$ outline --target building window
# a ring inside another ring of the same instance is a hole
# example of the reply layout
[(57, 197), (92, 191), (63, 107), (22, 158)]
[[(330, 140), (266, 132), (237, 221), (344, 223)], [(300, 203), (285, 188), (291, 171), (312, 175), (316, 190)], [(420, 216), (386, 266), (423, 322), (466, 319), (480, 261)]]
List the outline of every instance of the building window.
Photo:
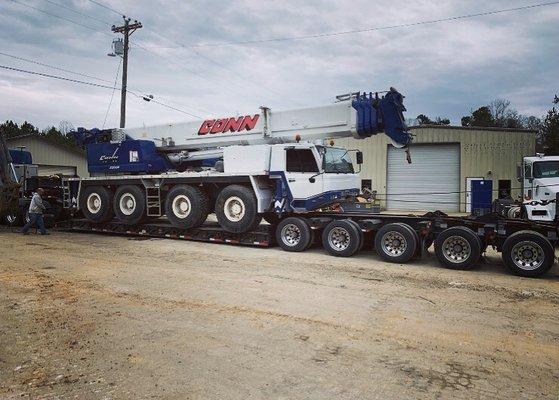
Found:
[(370, 179), (362, 179), (361, 182), (361, 188), (362, 192), (367, 189), (370, 190), (372, 189), (372, 180)]
[(511, 180), (498, 180), (498, 198), (500, 199), (507, 198), (511, 198)]

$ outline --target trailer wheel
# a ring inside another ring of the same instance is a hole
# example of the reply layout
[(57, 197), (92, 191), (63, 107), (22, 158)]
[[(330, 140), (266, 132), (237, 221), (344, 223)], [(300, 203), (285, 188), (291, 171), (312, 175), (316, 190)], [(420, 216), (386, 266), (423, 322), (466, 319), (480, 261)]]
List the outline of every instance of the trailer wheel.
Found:
[(359, 237), (360, 245), (358, 249), (358, 252), (362, 250), (365, 244), (364, 234), (361, 228), (357, 222), (353, 220), (348, 219), (349, 222), (352, 223), (357, 230), (359, 234)]
[(178, 228), (186, 229), (200, 226), (204, 223), (209, 213), (209, 199), (207, 194), (199, 188), (186, 185), (179, 185), (172, 188), (166, 196), (165, 209), (165, 214), (172, 225)]
[(81, 195), (80, 208), (85, 218), (96, 223), (106, 222), (112, 219), (114, 215), (112, 204), (113, 196), (111, 191), (101, 186), (91, 186), (89, 187), (85, 187)]
[(470, 229), (466, 227), (459, 226), (449, 228), (440, 233), (435, 240), (434, 244), (436, 256), (441, 264), (446, 267), (452, 269), (469, 269), (473, 268), (480, 258), (481, 252), (481, 242), (478, 236)]
[(504, 241), (502, 252), (502, 258), (506, 266), (515, 274), (526, 277), (536, 277), (548, 271), (552, 266), (554, 262), (555, 254), (552, 244), (541, 234), (533, 231), (525, 230), (513, 234)]
[(408, 225), (403, 223), (390, 223), (381, 227), (375, 235), (375, 250), (380, 257), (386, 261), (396, 263), (404, 263), (409, 261), (415, 254), (418, 244), (417, 235), (413, 229)]
[(308, 223), (305, 219), (296, 217), (290, 217), (285, 219), (284, 219), (277, 225), (276, 232), (276, 240), (277, 242), (283, 250), (293, 252), (299, 252), (308, 248), (313, 238), (312, 232)]
[(322, 236), (322, 243), (324, 248), (332, 255), (342, 257), (349, 257), (355, 254), (359, 249), (361, 245), (361, 237), (358, 230), (350, 220), (334, 220), (327, 225), (323, 231)]
[(250, 188), (239, 185), (231, 185), (224, 188), (219, 194), (216, 201), (215, 212), (218, 222), (222, 228), (229, 232), (238, 233), (244, 233), (255, 229), (259, 224), (261, 220), (261, 216), (257, 210), (257, 201), (254, 192)]
[(146, 207), (146, 203), (144, 194), (140, 187), (133, 185), (125, 185), (119, 187), (115, 192), (113, 208), (116, 216), (122, 223), (129, 225), (134, 225), (140, 223), (140, 222), (144, 216)]

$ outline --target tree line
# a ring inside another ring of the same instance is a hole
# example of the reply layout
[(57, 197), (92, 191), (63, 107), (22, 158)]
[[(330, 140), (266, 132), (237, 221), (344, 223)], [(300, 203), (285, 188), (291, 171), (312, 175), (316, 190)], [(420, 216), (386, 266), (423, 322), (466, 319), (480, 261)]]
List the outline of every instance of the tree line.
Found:
[[(536, 150), (547, 155), (559, 155), (559, 112), (556, 106), (559, 102), (559, 97), (555, 95), (552, 106), (543, 117), (529, 116), (520, 114), (510, 106), (510, 101), (501, 99), (497, 99), (488, 104), (470, 112), (470, 114), (461, 118), (461, 125), (465, 127), (487, 127), (517, 129), (525, 129), (537, 131)], [(419, 114), (415, 120), (408, 121), (410, 125), (450, 125), (450, 119), (439, 117), (432, 119), (424, 114)]]
[(40, 130), (32, 124), (26, 121), (21, 124), (18, 124), (10, 120), (0, 124), (0, 133), (7, 139), (21, 136), (32, 135), (44, 138), (45, 139), (52, 143), (70, 147), (77, 148), (73, 138), (69, 133), (75, 129), (71, 123), (66, 121), (61, 121), (58, 127), (51, 126), (45, 129)]

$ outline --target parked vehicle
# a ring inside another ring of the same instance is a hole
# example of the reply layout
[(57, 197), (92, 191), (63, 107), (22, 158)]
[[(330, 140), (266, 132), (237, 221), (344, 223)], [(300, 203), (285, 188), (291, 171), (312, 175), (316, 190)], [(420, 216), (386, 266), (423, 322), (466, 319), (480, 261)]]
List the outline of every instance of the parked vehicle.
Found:
[[(358, 151), (334, 147), (334, 139), (348, 137), (364, 140), (383, 131), (397, 147), (404, 148), (410, 162), (409, 149), (412, 138), (404, 123), (403, 96), (392, 88), (383, 95), (354, 93), (337, 97), (337, 102), (327, 106), (276, 112), (264, 107), (256, 114), (186, 123), (132, 129), (88, 130), (81, 128), (74, 134), (76, 141), (87, 149), (90, 177), (63, 179), (63, 207), (83, 212), (85, 219), (66, 223), (68, 229), (96, 231), (263, 245), (268, 245), (275, 241), (286, 251), (302, 251), (318, 242), (332, 255), (346, 257), (353, 255), (370, 242), (382, 259), (401, 264), (422, 254), (433, 243), (438, 260), (446, 267), (466, 269), (473, 267), (489, 245), (502, 253), (504, 262), (514, 273), (525, 276), (538, 276), (553, 266), (557, 227), (554, 222), (516, 219), (497, 213), (474, 217), (452, 217), (440, 212), (421, 215), (390, 215), (373, 213), (373, 205), (360, 196), (359, 168), (364, 156)], [(218, 225), (205, 223), (209, 213), (215, 213)], [(263, 217), (271, 225), (259, 225)], [(167, 223), (153, 221), (165, 216)]]

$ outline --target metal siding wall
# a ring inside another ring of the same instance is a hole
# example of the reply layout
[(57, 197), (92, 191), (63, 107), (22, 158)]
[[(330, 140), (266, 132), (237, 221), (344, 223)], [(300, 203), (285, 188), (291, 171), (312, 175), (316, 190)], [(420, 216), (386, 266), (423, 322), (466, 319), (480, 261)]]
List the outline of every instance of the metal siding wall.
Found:
[[(490, 131), (486, 130), (431, 128), (427, 127), (413, 130), (415, 136), (414, 143), (461, 143), (460, 188), (462, 192), (466, 191), (466, 177), (485, 177), (494, 181), (494, 190), (498, 189), (498, 180), (503, 179), (511, 180), (511, 188), (518, 188), (519, 184), (516, 179), (516, 166), (523, 156), (534, 155), (536, 138), (535, 133), (518, 131)], [(386, 193), (387, 165), (387, 150), (389, 142), (384, 134), (380, 134), (363, 140), (349, 139), (338, 139), (335, 145), (351, 149), (360, 149), (364, 154), (364, 162), (361, 174), (362, 179), (372, 179), (372, 189), (382, 193)], [(465, 193), (460, 193), (461, 211), (465, 213)], [(513, 189), (512, 194), (515, 199), (519, 193), (519, 189)], [(405, 155), (402, 149), (402, 159), (405, 163)], [(493, 171), (491, 175), (486, 175), (489, 170)], [(413, 163), (413, 144), (411, 154)], [(495, 198), (498, 192), (494, 192)], [(383, 201), (382, 205), (387, 206)]]
[(31, 152), (34, 164), (54, 165), (73, 166), (77, 168), (77, 172), (79, 176), (84, 177), (89, 176), (87, 169), (87, 160), (85, 154), (83, 156), (55, 145), (48, 143), (40, 139), (29, 137), (18, 139), (10, 139), (7, 145), (11, 148), (16, 148), (19, 146), (26, 146), (26, 150)]

